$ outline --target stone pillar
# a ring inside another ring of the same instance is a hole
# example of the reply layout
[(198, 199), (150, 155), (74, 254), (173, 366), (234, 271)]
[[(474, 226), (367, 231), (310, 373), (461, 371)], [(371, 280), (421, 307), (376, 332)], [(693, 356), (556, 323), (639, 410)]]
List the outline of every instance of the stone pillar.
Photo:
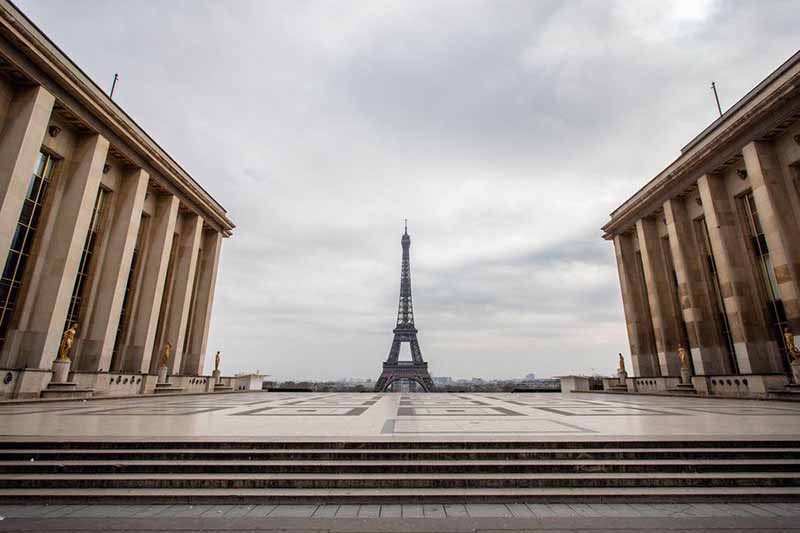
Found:
[(99, 273), (99, 282), (96, 301), (92, 314), (92, 320), (84, 326), (84, 338), (81, 348), (81, 354), (77, 361), (78, 371), (109, 371), (123, 300), (139, 229), (144, 201), (150, 175), (142, 169), (135, 169), (121, 178), (118, 189), (115, 193), (113, 216), (108, 228), (108, 242), (102, 269)]
[(80, 261), (109, 145), (108, 141), (98, 134), (85, 135), (76, 145), (71, 163), (59, 179), (64, 180), (62, 197), (57, 209), (48, 220), (49, 235), (41, 241), (46, 244), (37, 258), (29, 285), (29, 293), (25, 299), (17, 329), (10, 331), (4, 349), (20, 355), (18, 361), (25, 362), (25, 367), (48, 368), (57, 354), (62, 332)]
[(614, 236), (614, 243), (630, 348), (632, 365), (634, 374), (639, 377), (659, 376), (659, 369), (657, 357), (654, 351), (655, 345), (646, 296), (641, 289), (641, 281), (639, 280), (632, 234), (628, 233)]
[(156, 210), (150, 224), (146, 257), (142, 258), (143, 275), (138, 290), (138, 302), (130, 321), (131, 332), (129, 345), (123, 347), (123, 372), (149, 372), (160, 309), (178, 213), (179, 201), (177, 197), (172, 195), (164, 195), (157, 200)]
[(696, 242), (691, 220), (689, 219), (684, 200), (680, 198), (674, 198), (666, 201), (663, 205), (678, 285), (678, 292), (684, 321), (686, 325), (689, 337), (688, 341), (693, 364), (696, 374), (701, 375), (727, 374), (732, 372), (726, 355), (725, 344), (713, 305), (709, 288), (704, 281), (702, 263), (705, 259), (701, 254)]
[(199, 273), (197, 280), (195, 308), (192, 323), (189, 330), (190, 336), (186, 341), (186, 345), (183, 368), (186, 375), (202, 375), (207, 345), (207, 341), (216, 283), (222, 240), (222, 234), (216, 230), (208, 229), (203, 232), (201, 261), (197, 266)]
[(178, 256), (175, 264), (171, 300), (166, 316), (161, 319), (166, 320), (164, 343), (170, 342), (173, 347), (169, 368), (169, 375), (180, 374), (182, 359), (185, 347), (185, 336), (195, 278), (195, 272), (202, 234), (203, 220), (198, 214), (186, 214), (183, 220), (178, 248), (176, 252)]
[(730, 199), (722, 177), (714, 175), (703, 175), (698, 181), (698, 185), (712, 248), (715, 259), (720, 286), (730, 327), (740, 373), (744, 374), (773, 372), (775, 368), (773, 359), (767, 345), (768, 331), (755, 291), (756, 281), (753, 276), (750, 260), (750, 253), (746, 246), (737, 215)]
[(54, 97), (41, 86), (20, 89), (11, 101), (5, 126), (0, 134), (0, 255), (4, 265), (11, 243), (36, 163), (53, 108)]
[(782, 301), (790, 327), (795, 331), (800, 331), (800, 228), (791, 205), (790, 195), (795, 191), (788, 190), (780, 164), (771, 145), (764, 142), (751, 142), (742, 150), (756, 206), (779, 287)]
[(647, 288), (647, 298), (649, 305), (659, 363), (660, 371), (662, 376), (680, 376), (680, 364), (677, 354), (677, 349), (682, 340), (683, 335), (680, 323), (681, 318), (677, 315), (670, 290), (670, 279), (671, 273), (667, 273), (665, 267), (655, 219), (651, 218), (638, 219), (636, 225), (642, 261)]

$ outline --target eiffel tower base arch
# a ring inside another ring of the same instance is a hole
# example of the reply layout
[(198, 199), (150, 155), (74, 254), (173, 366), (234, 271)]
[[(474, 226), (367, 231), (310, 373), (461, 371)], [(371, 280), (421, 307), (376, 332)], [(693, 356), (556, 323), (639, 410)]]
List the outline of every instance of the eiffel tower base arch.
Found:
[(435, 392), (436, 389), (428, 371), (427, 363), (417, 363), (411, 362), (399, 361), (395, 363), (383, 362), (383, 370), (374, 388), (375, 392), (386, 392), (394, 382), (404, 380), (410, 380), (419, 384), (425, 392)]

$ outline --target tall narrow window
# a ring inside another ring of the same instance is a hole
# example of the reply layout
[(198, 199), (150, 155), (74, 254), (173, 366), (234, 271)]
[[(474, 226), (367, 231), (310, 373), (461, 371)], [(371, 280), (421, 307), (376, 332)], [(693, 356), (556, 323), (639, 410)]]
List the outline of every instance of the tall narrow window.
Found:
[[(636, 261), (637, 273), (640, 283), (640, 288), (642, 296), (644, 318), (649, 333), (650, 345), (642, 348), (646, 348), (650, 354), (654, 355), (658, 352), (655, 343), (655, 336), (652, 325), (653, 324), (649, 304), (648, 288), (644, 270), (642, 255), (640, 251), (636, 251)], [(655, 367), (656, 375), (661, 375), (660, 366), (656, 360)]]
[(53, 175), (56, 162), (53, 157), (45, 153), (41, 152), (30, 182), (2, 274), (0, 278), (0, 349), (4, 344), (12, 317), (24, 274), (38, 228), (47, 191)]
[[(681, 305), (677, 275), (674, 265), (669, 237), (666, 236), (661, 239), (661, 248), (663, 263), (667, 273), (673, 308), (676, 315), (683, 341), (684, 348), (690, 350), (688, 329), (684, 319), (682, 305)], [(693, 363), (690, 357), (689, 363), (693, 374), (694, 372)]]
[[(169, 312), (173, 286), (175, 265), (178, 259), (178, 254), (179, 234), (175, 233), (173, 237), (167, 269), (157, 325), (155, 339), (151, 361), (151, 372), (156, 373), (161, 360), (161, 354), (165, 343), (164, 334), (165, 326), (169, 319), (168, 312)], [(176, 349), (173, 345), (173, 354)]]
[[(191, 342), (196, 312), (196, 301), (198, 286), (198, 281), (202, 270), (201, 266), (203, 257), (203, 248), (198, 249), (196, 266), (194, 278), (192, 284), (189, 309), (184, 339), (185, 353), (190, 353), (192, 346)], [(196, 372), (196, 369), (186, 368), (186, 365), (190, 363), (187, 357), (183, 357), (183, 368), (182, 373), (189, 374)]]
[(102, 225), (108, 193), (105, 189), (99, 188), (92, 212), (88, 231), (85, 240), (66, 319), (64, 326), (64, 331), (72, 325), (78, 323), (84, 296), (84, 292), (90, 272), (92, 261)]
[(701, 218), (696, 223), (696, 228), (699, 235), (699, 242), (701, 253), (704, 257), (707, 277), (711, 286), (712, 298), (712, 305), (717, 316), (721, 334), (728, 357), (729, 364), (732, 372), (738, 374), (739, 370), (735, 355), (734, 343), (720, 284), (715, 259), (705, 218)]
[(785, 343), (783, 332), (784, 328), (788, 325), (778, 282), (775, 273), (769, 250), (757, 210), (752, 192), (741, 197), (741, 204), (746, 224), (745, 224), (750, 243), (750, 247), (753, 254), (763, 299), (766, 303), (765, 313), (768, 319), (773, 336), (784, 355), (783, 361), (787, 371), (792, 358)]
[(133, 293), (136, 275), (143, 242), (143, 235), (145, 235), (148, 221), (148, 217), (142, 216), (132, 257), (131, 264), (127, 280), (113, 349), (110, 370), (117, 370), (121, 367), (120, 350), (124, 338), (127, 332), (127, 328), (130, 314), (130, 307), (133, 297)]

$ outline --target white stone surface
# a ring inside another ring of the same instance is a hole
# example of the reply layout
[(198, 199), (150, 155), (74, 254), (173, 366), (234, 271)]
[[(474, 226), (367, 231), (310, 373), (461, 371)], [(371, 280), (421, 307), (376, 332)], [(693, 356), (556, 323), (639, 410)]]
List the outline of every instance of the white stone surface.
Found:
[(664, 440), (737, 438), (742, 439), (800, 438), (800, 403), (725, 399), (610, 395), (598, 393), (484, 394), (378, 394), (245, 392), (240, 393), (112, 399), (49, 403), (0, 404), (0, 423), (8, 436), (38, 438), (145, 438), (228, 439), (232, 437), (280, 440), (321, 440), (334, 438), (344, 440), (629, 440), (652, 439)]

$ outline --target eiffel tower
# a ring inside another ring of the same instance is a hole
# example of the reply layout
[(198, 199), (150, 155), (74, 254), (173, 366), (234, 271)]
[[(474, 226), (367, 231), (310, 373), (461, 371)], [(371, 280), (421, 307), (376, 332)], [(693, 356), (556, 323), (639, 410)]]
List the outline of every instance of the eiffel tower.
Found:
[[(387, 360), (383, 364), (383, 370), (375, 386), (374, 392), (384, 392), (395, 382), (401, 380), (411, 380), (417, 383), (427, 392), (435, 392), (435, 386), (428, 371), (427, 364), (423, 359), (417, 338), (417, 331), (414, 322), (411, 287), (410, 264), (410, 248), (411, 240), (408, 234), (406, 221), (404, 234), (401, 239), (402, 253), (400, 294), (397, 323), (393, 331), (394, 336)], [(400, 345), (404, 342), (409, 342), (412, 357), (412, 361), (399, 361)]]

